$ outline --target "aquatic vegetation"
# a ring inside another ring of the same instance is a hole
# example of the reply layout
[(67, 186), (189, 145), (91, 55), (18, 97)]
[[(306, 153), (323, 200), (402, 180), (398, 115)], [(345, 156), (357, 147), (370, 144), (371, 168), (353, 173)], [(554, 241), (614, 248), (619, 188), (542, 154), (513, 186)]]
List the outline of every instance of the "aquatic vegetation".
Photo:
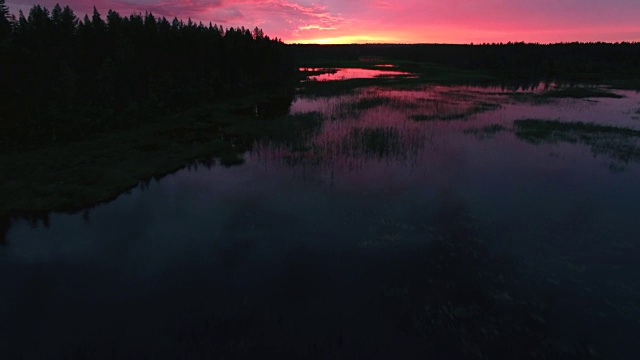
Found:
[(271, 141), (293, 145), (301, 142), (317, 128), (323, 117), (317, 113), (306, 113), (266, 119), (250, 116), (233, 115), (226, 107), (216, 106), (191, 109), (180, 116), (173, 116), (159, 119), (151, 126), (145, 126), (127, 133), (111, 133), (91, 141), (78, 142), (62, 147), (45, 147), (36, 151), (17, 154), (0, 155), (0, 176), (3, 180), (0, 184), (0, 215), (13, 214), (26, 214), (45, 211), (75, 211), (95, 204), (112, 200), (120, 194), (152, 178), (157, 178), (178, 171), (195, 162), (211, 166), (210, 158), (218, 158), (223, 166), (239, 165), (244, 162), (242, 154), (250, 149), (257, 139), (267, 139)]
[(343, 148), (353, 151), (381, 158), (398, 152), (401, 147), (400, 140), (400, 136), (398, 130), (394, 128), (389, 127), (385, 128), (356, 128), (352, 129), (349, 135), (343, 140)]
[(635, 138), (640, 137), (640, 131), (627, 128), (618, 127), (587, 123), (579, 122), (562, 122), (558, 120), (524, 119), (514, 121), (519, 137), (529, 139), (533, 141), (539, 140), (542, 141), (564, 140), (564, 138), (571, 139), (577, 136), (591, 139), (593, 136), (609, 134)]
[(366, 93), (365, 96), (360, 98), (355, 102), (347, 104), (349, 108), (354, 110), (359, 111), (365, 110), (381, 106), (384, 106), (395, 109), (401, 109), (405, 110), (410, 109), (415, 109), (420, 107), (419, 101), (414, 101), (393, 97), (383, 95), (373, 96), (369, 96), (368, 97)]
[(579, 122), (563, 122), (556, 120), (524, 119), (514, 121), (515, 134), (518, 138), (535, 144), (565, 142), (589, 145), (594, 155), (605, 155), (625, 163), (632, 161), (640, 161), (640, 131), (626, 128)]
[(393, 102), (391, 98), (379, 96), (380, 97), (368, 97), (359, 99), (357, 102), (351, 104), (352, 107), (359, 110), (364, 110), (380, 106), (387, 105), (391, 104)]
[(489, 125), (479, 128), (473, 128), (464, 130), (464, 133), (476, 135), (478, 137), (483, 139), (492, 137), (497, 134), (503, 132), (508, 129), (502, 125), (498, 124), (492, 124), (494, 125)]
[(454, 112), (442, 113), (428, 114), (414, 115), (410, 117), (416, 121), (438, 121), (461, 120), (465, 119), (473, 115), (488, 111), (494, 110), (500, 108), (500, 104), (484, 102), (481, 101), (474, 104), (462, 111)]
[(538, 96), (545, 98), (574, 98), (578, 99), (587, 98), (623, 98), (624, 96), (615, 93), (610, 91), (598, 88), (576, 87), (569, 87), (565, 88), (556, 89), (544, 92)]

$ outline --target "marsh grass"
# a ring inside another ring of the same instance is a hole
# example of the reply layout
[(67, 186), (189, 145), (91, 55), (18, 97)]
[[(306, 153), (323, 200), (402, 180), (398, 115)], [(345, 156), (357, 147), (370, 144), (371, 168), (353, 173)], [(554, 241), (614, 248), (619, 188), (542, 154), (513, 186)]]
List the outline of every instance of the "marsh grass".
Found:
[(471, 134), (481, 139), (493, 138), (496, 134), (507, 131), (507, 128), (502, 125), (498, 124), (494, 124), (479, 128), (475, 128), (467, 129), (463, 131), (466, 134)]
[(473, 115), (497, 109), (501, 107), (500, 104), (485, 102), (477, 102), (466, 109), (461, 111), (447, 112), (431, 114), (420, 114), (411, 116), (411, 119), (418, 121), (440, 121), (463, 120), (468, 118)]
[(416, 101), (407, 100), (400, 98), (385, 96), (373, 96), (365, 95), (365, 97), (360, 98), (354, 102), (347, 103), (346, 106), (348, 110), (361, 111), (383, 106), (389, 108), (405, 110), (410, 109), (415, 109), (420, 107), (420, 103)]
[(244, 162), (242, 154), (251, 148), (257, 139), (265, 138), (275, 141), (290, 142), (317, 127), (321, 119), (315, 114), (305, 114), (293, 116), (283, 116), (268, 120), (259, 118), (234, 115), (233, 110), (255, 100), (248, 98), (238, 103), (229, 103), (190, 109), (178, 115), (167, 116), (147, 125), (132, 130), (109, 133), (91, 140), (70, 143), (59, 146), (48, 146), (34, 150), (0, 155), (0, 216), (40, 214), (52, 211), (74, 212), (96, 204), (112, 200), (120, 194), (152, 179), (156, 179), (194, 164), (212, 167), (216, 162), (210, 160), (215, 157), (222, 166), (238, 165)]
[(360, 99), (356, 102), (350, 105), (359, 110), (364, 110), (373, 108), (381, 106), (385, 106), (393, 103), (393, 99), (386, 97), (368, 97)]
[(382, 127), (378, 128), (353, 128), (348, 136), (344, 140), (343, 148), (348, 149), (353, 152), (363, 153), (363, 154), (379, 158), (383, 158), (390, 155), (398, 153), (401, 147), (401, 141), (399, 132), (397, 129), (389, 127)]
[(597, 88), (579, 87), (568, 87), (566, 88), (556, 89), (544, 92), (539, 95), (540, 97), (547, 98), (572, 98), (576, 99), (593, 98), (623, 98), (625, 96), (614, 93), (610, 91)]
[(563, 122), (556, 120), (524, 119), (514, 121), (515, 134), (518, 138), (534, 144), (563, 142), (584, 144), (589, 146), (594, 155), (604, 155), (623, 163), (636, 162), (640, 161), (640, 131), (627, 128), (602, 125), (579, 122)]

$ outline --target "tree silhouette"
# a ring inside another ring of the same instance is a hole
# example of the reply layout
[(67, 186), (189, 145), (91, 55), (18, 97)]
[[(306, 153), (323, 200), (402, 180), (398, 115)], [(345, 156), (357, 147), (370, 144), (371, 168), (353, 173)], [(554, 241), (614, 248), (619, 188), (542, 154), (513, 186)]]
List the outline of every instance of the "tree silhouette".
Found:
[(10, 19), (11, 19), (8, 8), (5, 4), (5, 0), (0, 0), (0, 41), (6, 38), (10, 32), (12, 24)]
[(51, 11), (39, 5), (32, 6), (26, 18), (20, 11), (18, 21), (12, 27), (4, 0), (0, 0), (5, 41), (0, 49), (0, 106), (3, 110), (0, 116), (0, 151), (20, 145), (50, 143), (79, 139), (113, 129), (129, 127), (151, 118), (160, 111), (168, 111), (280, 86), (289, 86), (294, 78), (295, 66), (286, 46), (265, 36), (260, 29), (231, 28), (225, 30), (219, 25), (196, 23), (190, 19), (185, 23), (175, 17), (171, 22), (165, 18), (158, 19), (151, 13), (123, 16), (110, 9), (104, 19), (96, 8), (80, 21), (69, 7), (56, 4)]

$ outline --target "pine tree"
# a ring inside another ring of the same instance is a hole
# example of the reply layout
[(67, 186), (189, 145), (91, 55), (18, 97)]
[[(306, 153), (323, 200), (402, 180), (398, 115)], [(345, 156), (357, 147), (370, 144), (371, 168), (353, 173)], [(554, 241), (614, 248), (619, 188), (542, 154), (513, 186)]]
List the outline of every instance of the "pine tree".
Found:
[(5, 4), (5, 0), (0, 0), (0, 40), (2, 40), (9, 35), (10, 31), (11, 33), (12, 24), (10, 20), (11, 18), (8, 8)]
[(69, 6), (65, 6), (62, 12), (61, 19), (61, 24), (62, 30), (65, 36), (70, 37), (75, 34), (78, 24), (78, 19), (72, 10)]

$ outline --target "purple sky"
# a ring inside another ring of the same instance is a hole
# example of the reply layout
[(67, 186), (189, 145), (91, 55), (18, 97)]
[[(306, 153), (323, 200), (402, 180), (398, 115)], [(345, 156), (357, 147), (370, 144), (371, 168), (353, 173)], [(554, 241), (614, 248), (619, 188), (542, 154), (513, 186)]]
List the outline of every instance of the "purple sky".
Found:
[[(590, 41), (640, 41), (640, 0), (394, 0), (327, 0), (323, 1), (288, 0), (70, 0), (60, 5), (70, 5), (79, 16), (91, 11), (94, 4), (104, 16), (109, 8), (124, 14), (149, 11), (159, 16), (189, 18), (206, 23), (211, 22), (225, 26), (261, 27), (268, 36), (281, 38), (287, 42), (351, 43), (355, 42), (452, 43), (525, 41), (531, 42)], [(14, 13), (19, 9), (26, 10), (36, 3), (52, 8), (57, 0), (7, 0), (7, 4)]]

